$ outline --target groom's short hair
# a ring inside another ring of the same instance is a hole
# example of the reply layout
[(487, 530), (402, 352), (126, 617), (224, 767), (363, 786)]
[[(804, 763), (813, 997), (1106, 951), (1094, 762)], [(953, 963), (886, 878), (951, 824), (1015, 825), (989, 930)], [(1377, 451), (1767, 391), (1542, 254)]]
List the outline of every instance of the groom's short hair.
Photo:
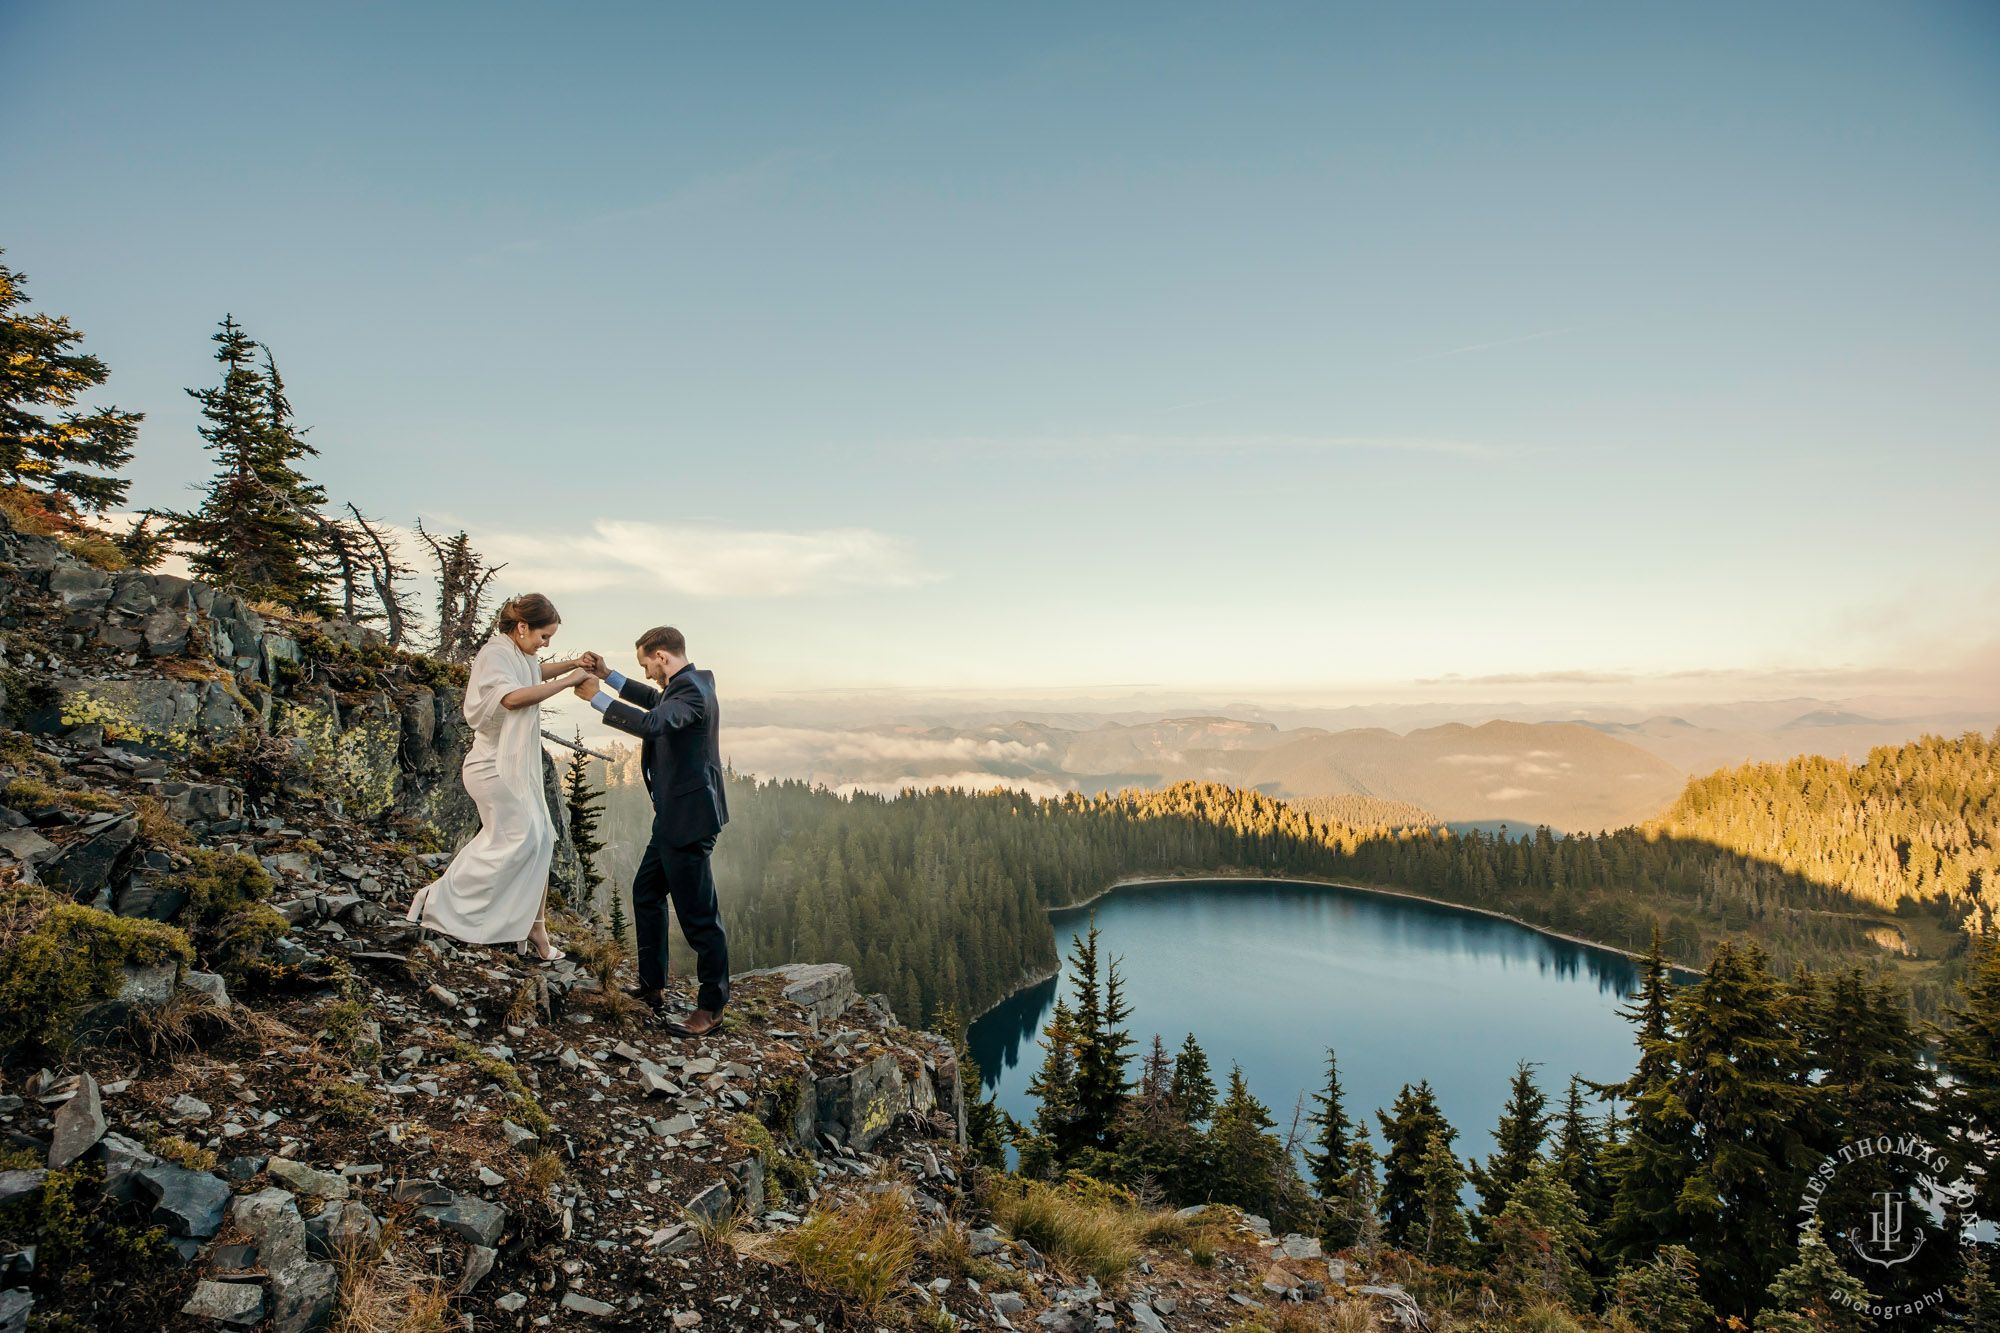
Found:
[(637, 639), (636, 646), (639, 654), (648, 655), (664, 650), (677, 657), (684, 657), (686, 653), (685, 638), (678, 629), (667, 626), (660, 626), (648, 630)]

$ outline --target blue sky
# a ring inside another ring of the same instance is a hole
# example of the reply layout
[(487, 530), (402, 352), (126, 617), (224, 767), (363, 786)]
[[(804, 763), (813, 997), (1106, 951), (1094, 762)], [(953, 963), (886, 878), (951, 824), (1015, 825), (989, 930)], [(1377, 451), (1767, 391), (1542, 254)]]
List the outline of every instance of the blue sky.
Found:
[(622, 7), (58, 5), (0, 5), (0, 241), (40, 307), (70, 316), (114, 369), (110, 399), (146, 411), (134, 500), (174, 505), (205, 469), (184, 387), (212, 381), (207, 334), (226, 311), (275, 348), (331, 493), (400, 523), (462, 524), (565, 608), (568, 646), (622, 646), (644, 625), (670, 620), (738, 693), (860, 688), (1367, 692), (1430, 679), (1584, 672), (1756, 682), (1806, 672), (1991, 682), (2000, 569), (2000, 13), (1989, 4)]

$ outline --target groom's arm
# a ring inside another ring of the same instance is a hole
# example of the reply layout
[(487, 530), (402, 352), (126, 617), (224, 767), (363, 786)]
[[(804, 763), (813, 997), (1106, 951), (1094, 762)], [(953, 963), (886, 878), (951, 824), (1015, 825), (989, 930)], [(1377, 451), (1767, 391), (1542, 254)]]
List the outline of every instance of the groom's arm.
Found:
[(681, 730), (702, 720), (705, 710), (702, 694), (691, 682), (661, 694), (658, 690), (651, 691), (660, 697), (659, 702), (649, 709), (642, 709), (622, 700), (613, 700), (603, 692), (592, 697), (592, 705), (600, 708), (606, 724), (639, 737), (657, 736), (666, 732)]
[(619, 698), (645, 709), (650, 709), (659, 703), (661, 695), (660, 690), (645, 680), (632, 680), (615, 671), (606, 676), (606, 684)]

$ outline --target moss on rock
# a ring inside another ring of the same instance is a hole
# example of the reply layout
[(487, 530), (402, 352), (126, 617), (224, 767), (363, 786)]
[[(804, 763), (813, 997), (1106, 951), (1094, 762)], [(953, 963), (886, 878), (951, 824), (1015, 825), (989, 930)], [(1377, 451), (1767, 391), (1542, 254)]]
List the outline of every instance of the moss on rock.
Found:
[[(37, 923), (0, 952), (0, 1048), (15, 1049), (28, 1044), (58, 1054), (69, 1054), (92, 1029), (92, 1011), (116, 1005), (126, 980), (122, 968), (151, 968), (166, 963), (192, 964), (194, 952), (184, 931), (156, 922), (121, 917), (30, 890), (16, 890), (15, 905), (40, 914)], [(119, 1014), (103, 1012), (103, 1027), (116, 1026)]]

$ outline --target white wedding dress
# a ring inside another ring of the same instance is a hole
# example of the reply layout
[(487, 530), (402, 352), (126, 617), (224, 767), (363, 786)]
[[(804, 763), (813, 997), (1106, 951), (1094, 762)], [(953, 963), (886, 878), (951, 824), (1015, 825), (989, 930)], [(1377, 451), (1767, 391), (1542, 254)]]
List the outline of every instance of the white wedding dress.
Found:
[(463, 782), (480, 815), (481, 827), (437, 880), (417, 892), (406, 919), (471, 944), (511, 943), (525, 939), (541, 911), (556, 837), (545, 797), (539, 703), (511, 710), (500, 702), (509, 692), (542, 683), (540, 663), (498, 632), (474, 656), (462, 711), (475, 736), (462, 768)]

